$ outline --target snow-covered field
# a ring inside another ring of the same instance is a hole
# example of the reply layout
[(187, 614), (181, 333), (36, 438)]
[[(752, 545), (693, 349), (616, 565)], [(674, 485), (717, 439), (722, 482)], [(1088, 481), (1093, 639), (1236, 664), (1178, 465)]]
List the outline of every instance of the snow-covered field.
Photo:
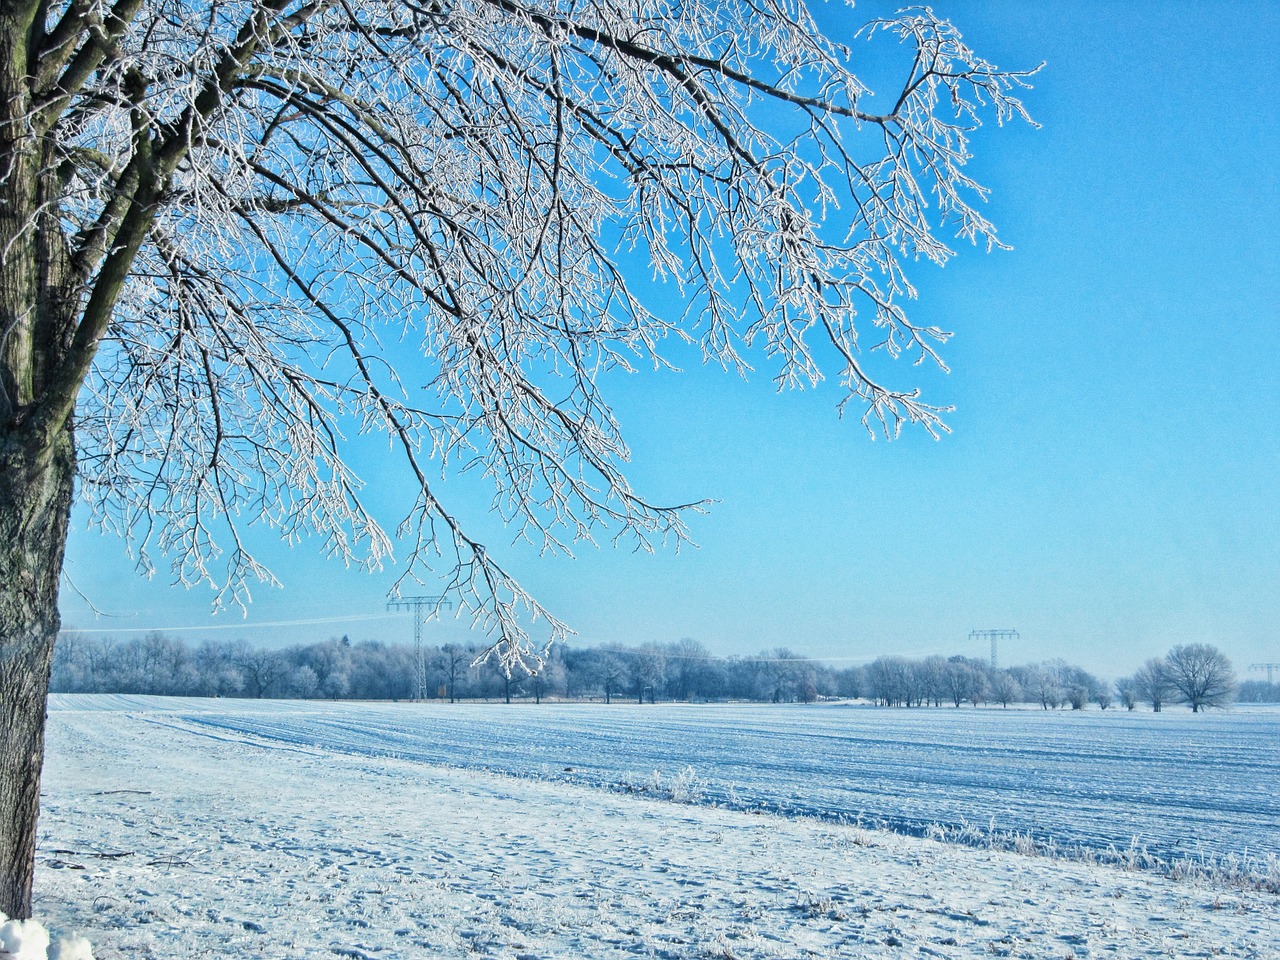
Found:
[[(1208, 716), (859, 710), (844, 708), (373, 705), (60, 696), (51, 704), (36, 913), (59, 933), (87, 933), (98, 957), (412, 957), (597, 958), (915, 957), (1280, 957), (1280, 896), (1207, 878), (1178, 879), (1111, 866), (963, 847), (836, 822), (841, 814), (913, 829), (928, 823), (987, 823), (1071, 844), (1127, 846), (1134, 835), (1159, 850), (1185, 848), (1261, 862), (1277, 853), (1280, 714), (1241, 710)], [(763, 808), (816, 815), (782, 817)]]

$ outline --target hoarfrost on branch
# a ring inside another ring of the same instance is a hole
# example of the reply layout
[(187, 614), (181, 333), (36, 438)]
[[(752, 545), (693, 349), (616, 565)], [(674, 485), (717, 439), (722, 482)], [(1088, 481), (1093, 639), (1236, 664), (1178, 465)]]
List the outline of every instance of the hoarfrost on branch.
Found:
[[(606, 371), (664, 364), (663, 342), (696, 343), (705, 360), (742, 372), (753, 350), (765, 357), (780, 389), (837, 377), (870, 431), (895, 436), (908, 421), (938, 435), (944, 411), (912, 390), (885, 386), (868, 368), (874, 351), (938, 363), (944, 330), (914, 324), (902, 307), (914, 294), (904, 263), (948, 260), (952, 237), (998, 246), (995, 229), (976, 208), (986, 191), (964, 173), (979, 115), (1028, 120), (1018, 95), (1029, 73), (1002, 71), (973, 54), (950, 24), (922, 8), (867, 25), (844, 45), (825, 38), (799, 1), (639, 0), (259, 0), (255, 2), (173, 0), (50, 3), (22, 141), (46, 152), (44, 209), (62, 225), (76, 318), (46, 398), (28, 414), (54, 424), (74, 406), (81, 488), (101, 526), (126, 536), (148, 572), (157, 553), (172, 559), (178, 580), (218, 584), (218, 604), (247, 602), (251, 582), (274, 579), (243, 542), (243, 524), (266, 523), (292, 542), (314, 532), (342, 560), (375, 566), (388, 557), (394, 540), (362, 500), (362, 481), (344, 459), (359, 434), (383, 435), (412, 472), (417, 497), (395, 534), (407, 538), (406, 576), (444, 577), (510, 668), (538, 654), (528, 624), (544, 618), (552, 638), (564, 631), (436, 497), (437, 476), (474, 469), (491, 481), (495, 507), (523, 539), (552, 552), (604, 535), (642, 549), (687, 539), (685, 516), (702, 504), (655, 505), (630, 487), (623, 468), (630, 454), (599, 382)], [(872, 96), (854, 72), (859, 57), (886, 48), (900, 59), (895, 87)], [(682, 293), (675, 314), (648, 301), (631, 270), (638, 263)], [(819, 343), (835, 347), (836, 369), (822, 370)], [(0, 419), (17, 415), (15, 403), (0, 395)]]

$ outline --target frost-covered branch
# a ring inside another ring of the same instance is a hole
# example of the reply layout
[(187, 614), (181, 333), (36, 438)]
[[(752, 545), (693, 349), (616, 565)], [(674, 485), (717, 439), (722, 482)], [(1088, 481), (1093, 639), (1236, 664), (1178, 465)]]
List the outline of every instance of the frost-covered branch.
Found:
[[(55, 430), (74, 399), (82, 485), (98, 523), (127, 537), (147, 570), (154, 550), (171, 557), (177, 580), (218, 584), (220, 602), (247, 603), (251, 582), (272, 579), (247, 549), (244, 527), (263, 523), (291, 542), (316, 533), (336, 558), (377, 566), (396, 540), (364, 503), (363, 482), (350, 465), (352, 447), (380, 434), (400, 456), (416, 491), (395, 532), (406, 541), (406, 577), (442, 578), (491, 637), (507, 668), (537, 654), (532, 619), (564, 632), (437, 496), (434, 476), (474, 470), (492, 486), (494, 510), (538, 550), (564, 553), (604, 537), (644, 550), (688, 540), (685, 516), (703, 503), (655, 504), (631, 487), (624, 467), (631, 456), (601, 383), (604, 373), (664, 364), (667, 341), (697, 342), (705, 360), (739, 372), (766, 362), (779, 387), (808, 386), (834, 374), (870, 430), (894, 436), (907, 421), (940, 433), (945, 409), (883, 379), (894, 374), (876, 355), (942, 363), (943, 329), (913, 322), (904, 306), (915, 294), (905, 267), (919, 258), (945, 263), (953, 237), (998, 247), (995, 229), (979, 210), (986, 191), (965, 174), (971, 130), (983, 117), (1027, 119), (1017, 95), (1029, 74), (1001, 70), (975, 56), (952, 26), (924, 9), (867, 25), (850, 48), (825, 40), (799, 0), (745, 3), (492, 0), (420, 3), (383, 0), (122, 0), (52, 3), (38, 31), (25, 129), (39, 146), (46, 187), (41, 216), (60, 230), (74, 319), (44, 392), (23, 416)], [(856, 68), (861, 43), (897, 42), (902, 46), (901, 82), (874, 109)], [(629, 272), (639, 256), (677, 296), (655, 302)]]

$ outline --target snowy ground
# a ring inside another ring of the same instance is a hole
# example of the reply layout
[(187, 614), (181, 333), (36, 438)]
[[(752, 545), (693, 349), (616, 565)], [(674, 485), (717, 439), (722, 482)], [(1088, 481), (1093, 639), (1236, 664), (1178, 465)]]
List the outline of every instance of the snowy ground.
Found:
[[(1280, 957), (1280, 896), (1097, 865), (978, 850), (833, 823), (654, 800), (576, 783), (463, 769), (414, 757), (406, 741), (395, 757), (355, 751), (369, 716), (387, 717), (391, 707), (268, 705), (59, 697), (51, 708), (36, 899), (36, 913), (57, 931), (87, 933), (98, 957), (405, 957), (600, 958), (931, 957)], [(303, 717), (354, 733), (335, 741), (282, 734)], [(277, 735), (241, 729), (270, 720)], [(675, 710), (668, 721), (683, 728), (694, 722)]]
[(1140, 849), (1164, 860), (1280, 855), (1280, 709), (1245, 708), (1194, 715), (1184, 709), (1154, 712), (971, 709), (887, 710), (841, 706), (566, 704), (399, 704), (230, 701), (112, 696), (57, 699), (56, 704), (135, 712), (153, 722), (216, 736), (471, 768), (597, 787), (643, 786), (655, 770), (668, 779), (692, 767), (702, 799), (724, 806), (875, 824), (920, 836), (940, 825), (953, 832), (995, 831), (1032, 838), (1041, 845), (1098, 851)]

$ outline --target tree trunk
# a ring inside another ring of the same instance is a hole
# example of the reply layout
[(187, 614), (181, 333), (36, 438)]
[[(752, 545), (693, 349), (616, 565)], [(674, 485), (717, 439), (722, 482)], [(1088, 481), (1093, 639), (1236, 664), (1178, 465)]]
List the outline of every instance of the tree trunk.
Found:
[(0, 452), (0, 911), (15, 918), (30, 918), (41, 768), (43, 759), (45, 715), (53, 648), (59, 628), (58, 593), (73, 488), (74, 458), (72, 438), (68, 429), (48, 455), (33, 457), (17, 443), (1, 441)]
[(73, 439), (69, 422), (46, 422), (38, 429), (31, 428), (53, 371), (64, 356), (77, 309), (64, 237), (53, 200), (58, 192), (55, 156), (49, 143), (35, 139), (29, 113), (32, 66), (28, 49), (33, 30), (41, 24), (42, 3), (2, 0), (0, 7), (0, 911), (16, 919), (30, 917), (46, 704), (53, 648), (59, 628), (58, 594), (75, 472)]

